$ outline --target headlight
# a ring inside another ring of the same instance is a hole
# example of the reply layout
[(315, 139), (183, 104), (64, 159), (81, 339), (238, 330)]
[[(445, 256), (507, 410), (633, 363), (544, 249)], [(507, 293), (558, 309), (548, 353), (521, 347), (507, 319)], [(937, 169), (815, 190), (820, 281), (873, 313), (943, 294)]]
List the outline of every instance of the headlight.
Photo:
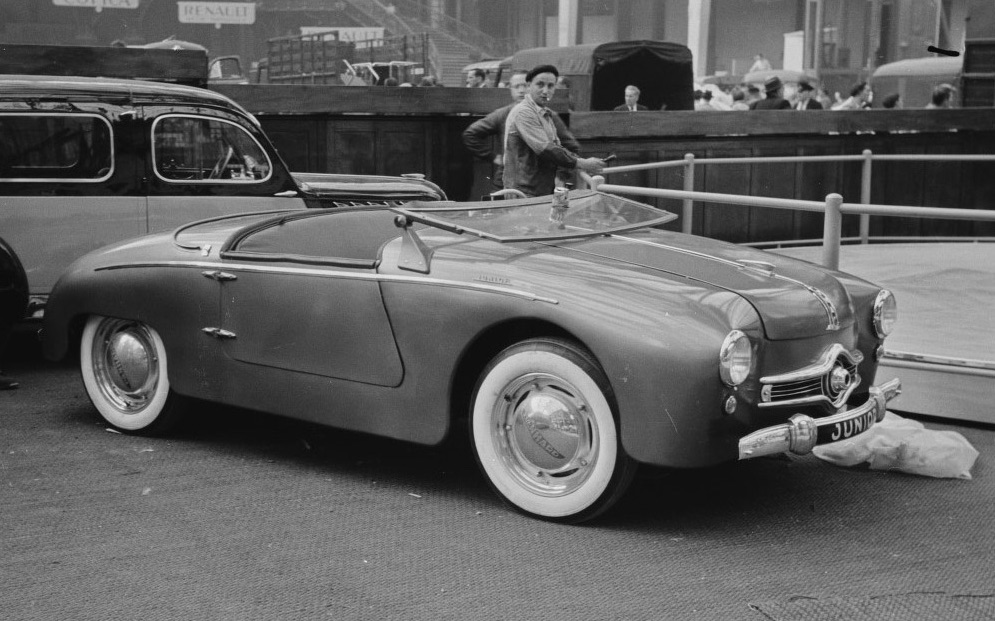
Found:
[(723, 382), (730, 386), (736, 386), (742, 383), (748, 377), (752, 364), (752, 347), (748, 338), (742, 331), (734, 330), (726, 336), (721, 347), (719, 356), (720, 362), (720, 375)]
[(894, 297), (890, 291), (886, 290), (881, 290), (876, 297), (873, 308), (873, 323), (876, 334), (879, 338), (883, 338), (889, 335), (893, 330), (894, 326), (897, 321), (897, 305)]

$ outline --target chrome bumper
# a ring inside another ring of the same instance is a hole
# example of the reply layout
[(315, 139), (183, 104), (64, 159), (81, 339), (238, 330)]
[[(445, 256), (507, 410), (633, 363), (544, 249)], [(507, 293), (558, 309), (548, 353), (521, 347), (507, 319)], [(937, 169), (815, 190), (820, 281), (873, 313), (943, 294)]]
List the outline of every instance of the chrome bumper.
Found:
[(884, 418), (887, 402), (901, 393), (901, 383), (898, 378), (878, 386), (872, 386), (869, 391), (869, 400), (857, 407), (825, 418), (815, 418), (802, 414), (794, 414), (787, 423), (758, 430), (740, 439), (739, 444), (739, 460), (788, 452), (803, 455), (811, 452), (815, 446), (853, 437), (862, 433)]

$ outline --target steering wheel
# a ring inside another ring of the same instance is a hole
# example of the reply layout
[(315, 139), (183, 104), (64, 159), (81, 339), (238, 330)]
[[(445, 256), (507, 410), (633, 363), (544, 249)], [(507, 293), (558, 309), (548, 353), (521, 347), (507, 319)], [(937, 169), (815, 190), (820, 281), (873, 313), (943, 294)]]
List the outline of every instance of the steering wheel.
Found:
[(224, 156), (219, 159), (213, 168), (208, 178), (209, 179), (219, 179), (224, 172), (234, 153), (234, 148), (228, 145), (227, 151)]

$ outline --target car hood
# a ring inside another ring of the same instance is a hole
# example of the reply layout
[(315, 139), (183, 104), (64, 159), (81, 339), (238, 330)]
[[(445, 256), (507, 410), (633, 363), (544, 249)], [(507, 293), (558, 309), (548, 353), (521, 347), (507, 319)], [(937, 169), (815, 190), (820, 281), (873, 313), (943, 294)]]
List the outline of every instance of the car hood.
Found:
[(854, 320), (852, 304), (845, 287), (828, 270), (807, 262), (795, 260), (753, 249), (699, 237), (655, 230), (645, 230), (636, 232), (555, 244), (559, 248), (570, 252), (586, 254), (703, 283), (738, 294), (750, 303), (762, 318), (768, 338), (775, 340), (802, 338), (851, 326)]

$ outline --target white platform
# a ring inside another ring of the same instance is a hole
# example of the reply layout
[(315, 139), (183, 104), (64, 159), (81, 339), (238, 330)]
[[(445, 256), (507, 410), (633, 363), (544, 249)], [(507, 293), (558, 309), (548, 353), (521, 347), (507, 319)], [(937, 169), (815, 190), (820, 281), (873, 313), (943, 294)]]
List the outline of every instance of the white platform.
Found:
[[(879, 284), (893, 292), (898, 302), (899, 321), (895, 331), (885, 343), (887, 353), (875, 380), (877, 384), (897, 376), (902, 379), (903, 393), (889, 404), (896, 411), (991, 424), (995, 424), (995, 243), (966, 243), (906, 244), (845, 245), (840, 252), (840, 269)], [(821, 248), (791, 248), (772, 251), (819, 263), (821, 258)]]

